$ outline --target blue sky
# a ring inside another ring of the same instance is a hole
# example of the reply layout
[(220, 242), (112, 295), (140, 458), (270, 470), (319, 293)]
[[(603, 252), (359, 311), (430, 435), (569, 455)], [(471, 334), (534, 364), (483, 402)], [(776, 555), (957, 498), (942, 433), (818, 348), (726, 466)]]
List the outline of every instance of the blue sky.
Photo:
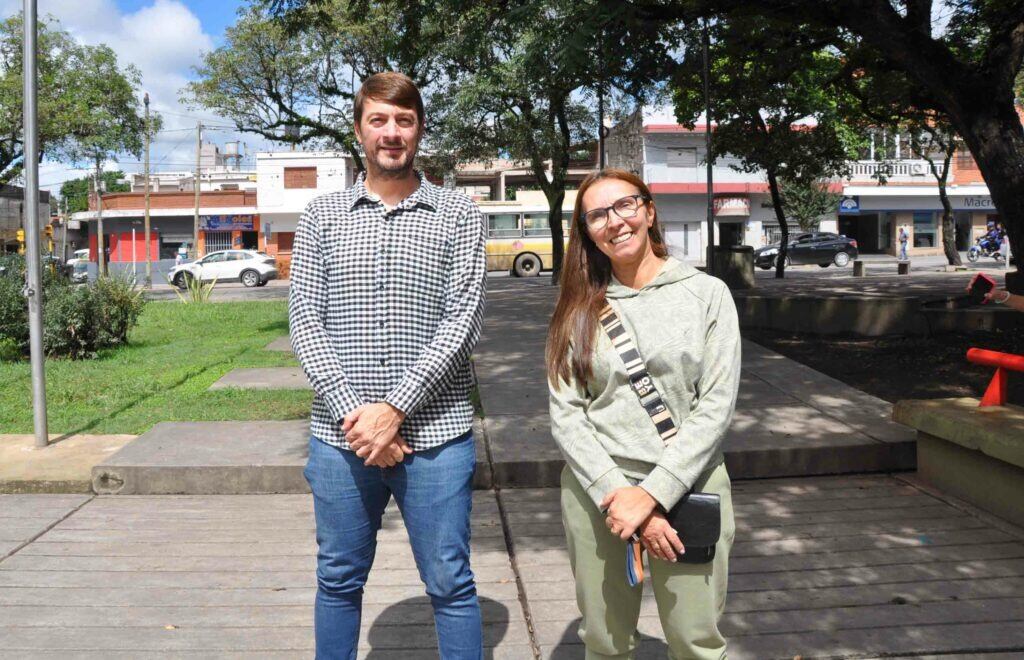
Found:
[[(155, 138), (151, 155), (154, 171), (177, 171), (190, 170), (194, 161), (194, 130), (197, 120), (223, 126), (231, 123), (207, 110), (189, 108), (178, 102), (179, 92), (194, 76), (191, 69), (201, 62), (203, 54), (221, 45), (225, 29), (234, 22), (236, 10), (247, 3), (242, 0), (38, 0), (39, 16), (51, 16), (78, 41), (88, 44), (105, 43), (116, 52), (121, 63), (136, 65), (142, 74), (142, 91), (149, 92), (151, 99), (151, 108), (164, 116), (163, 132)], [(55, 192), (65, 180), (82, 176), (84, 171), (73, 164), (44, 162), (40, 169), (40, 186)], [(242, 134), (229, 130), (204, 132), (204, 139), (222, 145), (228, 141), (239, 140), (246, 144), (246, 154), (275, 149), (273, 145), (258, 136)], [(142, 170), (139, 160), (130, 155), (104, 165), (108, 169), (119, 169), (129, 172)], [(0, 0), (0, 18), (21, 11), (23, 0)]]
[[(219, 38), (227, 27), (234, 23), (237, 8), (247, 3), (236, 0), (183, 0), (181, 4), (185, 5), (200, 20), (204, 32), (214, 37), (218, 46), (221, 42)], [(142, 8), (153, 4), (151, 0), (117, 0), (117, 6), (125, 13), (132, 13)]]

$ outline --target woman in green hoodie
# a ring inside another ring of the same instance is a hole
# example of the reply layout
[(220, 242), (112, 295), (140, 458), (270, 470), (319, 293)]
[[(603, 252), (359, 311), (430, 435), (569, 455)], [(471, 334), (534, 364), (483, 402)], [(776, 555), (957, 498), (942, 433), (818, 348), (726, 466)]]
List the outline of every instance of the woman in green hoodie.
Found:
[[(561, 280), (560, 296), (552, 319), (546, 348), (552, 433), (567, 462), (561, 478), (561, 507), (582, 619), (579, 632), (589, 658), (630, 658), (637, 645), (642, 586), (628, 586), (624, 542), (636, 533), (649, 556), (649, 566), (658, 612), (672, 658), (726, 658), (726, 643), (718, 628), (727, 590), (728, 557), (735, 533), (729, 480), (720, 446), (734, 410), (740, 371), (740, 339), (734, 302), (724, 283), (668, 256), (649, 189), (637, 176), (621, 170), (606, 169), (586, 177), (578, 193)], [(686, 549), (664, 515), (689, 491), (715, 493), (721, 496), (721, 532), (713, 562), (703, 564), (681, 563), (675, 558)], [(666, 444), (632, 389), (624, 362), (597, 322), (604, 305), (610, 304), (631, 336), (679, 432)]]

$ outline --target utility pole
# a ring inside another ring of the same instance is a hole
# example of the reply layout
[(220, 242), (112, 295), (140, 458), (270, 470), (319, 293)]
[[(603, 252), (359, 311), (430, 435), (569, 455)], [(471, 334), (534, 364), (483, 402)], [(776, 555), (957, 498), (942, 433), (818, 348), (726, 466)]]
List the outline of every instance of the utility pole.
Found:
[(103, 218), (102, 199), (101, 195), (103, 186), (101, 168), (101, 157), (97, 152), (95, 166), (95, 186), (97, 209), (97, 221), (98, 275), (104, 278), (107, 274), (107, 268), (106, 251)]
[(602, 33), (599, 46), (598, 77), (599, 78), (597, 87), (598, 99), (598, 163), (599, 169), (603, 170), (605, 166), (605, 139), (606, 133), (604, 123), (604, 94), (605, 90), (604, 81), (604, 32), (602, 29)]
[(705, 105), (705, 114), (706, 134), (705, 138), (706, 156), (706, 217), (708, 233), (708, 242), (706, 260), (706, 269), (709, 274), (714, 274), (714, 258), (715, 236), (713, 205), (713, 170), (712, 147), (712, 123), (710, 89), (710, 63), (709, 59), (710, 41), (708, 22), (708, 17), (703, 20), (703, 60), (702, 64), (703, 74), (703, 90)]
[(144, 96), (145, 118), (145, 146), (144, 169), (144, 221), (145, 271), (144, 288), (152, 288), (152, 266), (150, 236), (151, 232), (150, 219), (150, 144), (151, 140), (150, 127), (150, 101), (148, 91)]
[(201, 156), (201, 145), (202, 123), (197, 121), (196, 162), (194, 184), (194, 214), (193, 241), (191, 253), (193, 259), (198, 259), (199, 255), (198, 250), (198, 242), (200, 226), (199, 210), (200, 206), (200, 178)]
[(24, 293), (28, 303), (34, 431), (36, 448), (45, 448), (48, 444), (48, 434), (45, 377), (45, 358), (43, 340), (43, 306), (40, 244), (38, 170), (37, 63), (37, 0), (24, 0), (23, 68), (24, 180), (24, 218), (27, 272)]
[(67, 261), (67, 240), (69, 216), (67, 208), (67, 200), (66, 197), (61, 199), (62, 211), (62, 222), (63, 226), (62, 247), (60, 254), (62, 260)]

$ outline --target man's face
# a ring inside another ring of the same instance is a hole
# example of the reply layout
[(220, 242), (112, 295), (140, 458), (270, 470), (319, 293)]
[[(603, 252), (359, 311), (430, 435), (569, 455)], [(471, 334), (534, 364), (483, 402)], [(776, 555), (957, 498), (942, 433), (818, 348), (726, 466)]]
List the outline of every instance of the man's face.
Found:
[(398, 178), (407, 174), (412, 168), (422, 129), (415, 110), (372, 99), (366, 99), (363, 106), (363, 113), (360, 121), (356, 128), (356, 135), (363, 147), (370, 167), (377, 170), (377, 174)]

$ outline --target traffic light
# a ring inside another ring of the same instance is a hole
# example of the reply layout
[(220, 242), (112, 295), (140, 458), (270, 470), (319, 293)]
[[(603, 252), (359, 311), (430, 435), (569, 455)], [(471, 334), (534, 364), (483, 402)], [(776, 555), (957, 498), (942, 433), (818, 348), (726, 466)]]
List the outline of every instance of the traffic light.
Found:
[(47, 238), (52, 240), (54, 232), (54, 228), (51, 224), (47, 224), (44, 228), (44, 234)]
[(25, 241), (25, 231), (22, 229), (18, 229), (16, 232), (16, 238), (19, 243), (24, 243)]

